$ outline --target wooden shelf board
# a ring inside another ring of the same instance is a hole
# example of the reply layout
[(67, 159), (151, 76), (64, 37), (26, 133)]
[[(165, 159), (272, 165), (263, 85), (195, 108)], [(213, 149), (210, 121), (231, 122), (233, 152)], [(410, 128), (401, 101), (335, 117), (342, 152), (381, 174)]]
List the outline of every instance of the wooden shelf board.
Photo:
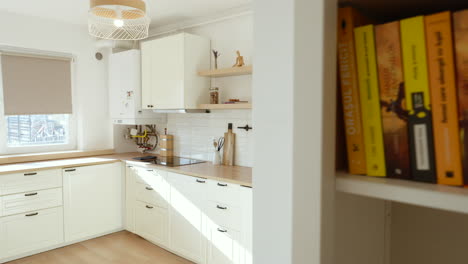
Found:
[(345, 172), (337, 172), (336, 185), (336, 190), (341, 192), (397, 202), (419, 206), (468, 214), (468, 188), (456, 187), (425, 183), (404, 180), (355, 175), (351, 175)]
[(237, 109), (252, 109), (252, 104), (250, 103), (247, 103), (243, 104), (203, 104), (198, 107), (201, 109), (214, 110), (218, 110)]
[(249, 66), (237, 67), (227, 68), (211, 70), (202, 71), (198, 72), (199, 76), (210, 77), (221, 77), (234, 76), (247, 75), (252, 74), (253, 69), (252, 65), (247, 65)]

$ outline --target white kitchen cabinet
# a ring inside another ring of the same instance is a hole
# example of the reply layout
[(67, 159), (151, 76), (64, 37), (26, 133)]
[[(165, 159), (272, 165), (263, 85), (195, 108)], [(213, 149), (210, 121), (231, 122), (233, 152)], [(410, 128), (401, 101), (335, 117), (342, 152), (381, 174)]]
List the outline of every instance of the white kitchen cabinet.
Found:
[(167, 247), (169, 238), (168, 235), (168, 213), (166, 208), (162, 208), (155, 205), (141, 202), (137, 201), (135, 205), (135, 233), (142, 237), (147, 239), (152, 242), (156, 243), (161, 246)]
[(133, 125), (142, 124), (152, 124), (158, 121), (156, 114), (148, 110), (143, 110), (141, 103), (142, 102), (141, 73), (141, 52), (138, 50), (131, 50), (127, 51), (111, 54), (109, 58), (109, 111), (114, 123), (119, 124)]
[(135, 197), (135, 181), (137, 172), (138, 172), (136, 167), (130, 165), (126, 165), (125, 186), (125, 211), (126, 209), (125, 216), (125, 229), (130, 232), (135, 233)]
[(206, 188), (205, 180), (185, 176), (173, 173), (168, 173), (167, 179), (170, 184), (170, 222), (169, 226), (170, 238), (170, 248), (175, 252), (197, 263), (205, 263), (206, 236), (204, 234), (204, 219), (203, 204), (205, 200)]
[(3, 197), (3, 202), (0, 203), (1, 207), (0, 211), (3, 211), (3, 215), (5, 216), (23, 213), (31, 211), (38, 210), (55, 207), (62, 206), (62, 188), (54, 188), (45, 190), (33, 191), (24, 193), (9, 195)]
[(64, 242), (63, 231), (63, 214), (62, 207), (57, 207), (49, 209), (36, 211), (0, 218), (0, 258), (6, 258), (32, 251), (57, 245)]
[(123, 201), (122, 192), (122, 176), (120, 163), (113, 163), (111, 164), (99, 165), (64, 169), (64, 192), (65, 224), (65, 239), (67, 242), (79, 240), (117, 230), (122, 228), (122, 205)]
[(223, 227), (217, 225), (213, 225), (208, 228), (208, 237), (209, 241), (207, 253), (207, 264), (244, 264), (241, 261), (241, 246), (239, 242), (240, 240), (240, 232), (235, 230)]
[(197, 109), (199, 104), (208, 103), (209, 99), (208, 90), (210, 87), (210, 79), (206, 77), (201, 77), (197, 75), (199, 70), (210, 68), (210, 41), (202, 37), (186, 33), (180, 33), (175, 35), (164, 37), (158, 39), (146, 41), (141, 43), (142, 61), (142, 105), (144, 109), (163, 110), (188, 109)]
[(241, 246), (241, 250), (243, 263), (248, 264), (253, 264), (253, 245), (252, 247), (253, 241), (253, 189), (249, 187), (240, 186), (241, 203), (242, 211), (243, 212), (242, 217), (242, 236), (240, 242)]
[(33, 190), (37, 190), (53, 188), (62, 187), (62, 177), (60, 169), (54, 169), (52, 170), (48, 170), (34, 171), (18, 173), (3, 175), (0, 178), (0, 195), (4, 195), (27, 192)]

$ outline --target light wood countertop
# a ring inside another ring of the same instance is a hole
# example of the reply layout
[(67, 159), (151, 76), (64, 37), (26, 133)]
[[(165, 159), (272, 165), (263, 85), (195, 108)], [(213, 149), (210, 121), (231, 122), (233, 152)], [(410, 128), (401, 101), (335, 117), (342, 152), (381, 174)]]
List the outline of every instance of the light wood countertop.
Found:
[(112, 163), (124, 161), (131, 165), (159, 169), (190, 176), (205, 178), (238, 184), (249, 187), (252, 187), (252, 168), (248, 167), (232, 166), (214, 165), (209, 162), (191, 165), (176, 167), (169, 167), (142, 162), (133, 160), (134, 157), (147, 156), (152, 154), (130, 153), (121, 153), (119, 154), (115, 154), (78, 158), (53, 160), (34, 162), (17, 163), (4, 165), (0, 165), (0, 175), (23, 172), (62, 168), (85, 166)]

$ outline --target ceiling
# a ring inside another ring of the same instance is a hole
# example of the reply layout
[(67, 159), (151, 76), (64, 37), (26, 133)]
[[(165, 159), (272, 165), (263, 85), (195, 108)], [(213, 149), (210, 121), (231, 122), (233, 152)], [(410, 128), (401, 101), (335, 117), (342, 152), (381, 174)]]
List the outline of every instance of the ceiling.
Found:
[[(181, 21), (194, 19), (208, 15), (211, 15), (250, 4), (252, 0), (146, 0), (148, 13), (152, 20), (152, 26), (161, 26), (176, 23)], [(87, 14), (89, 6), (89, 1), (84, 0), (15, 0), (0, 0), (0, 11), (7, 11), (13, 13), (50, 19), (73, 24), (87, 24)]]

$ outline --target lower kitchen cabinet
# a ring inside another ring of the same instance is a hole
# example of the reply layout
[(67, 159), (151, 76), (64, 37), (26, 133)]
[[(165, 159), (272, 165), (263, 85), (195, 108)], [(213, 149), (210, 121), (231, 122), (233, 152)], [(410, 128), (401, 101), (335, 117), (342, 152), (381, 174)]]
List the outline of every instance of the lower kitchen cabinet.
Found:
[[(183, 257), (200, 264), (252, 264), (252, 188), (244, 187), (235, 184), (215, 181), (159, 170), (127, 166), (127, 213), (133, 214), (126, 218), (134, 222), (135, 233)], [(131, 225), (127, 225), (127, 229), (132, 232)]]
[(167, 179), (170, 185), (170, 222), (169, 226), (170, 238), (170, 248), (175, 252), (197, 263), (205, 263), (205, 254), (206, 238), (203, 233), (204, 227), (204, 214), (202, 210), (203, 206), (204, 196), (206, 192), (206, 184), (203, 183), (203, 180), (173, 173), (168, 173)]
[(68, 242), (84, 239), (116, 230), (122, 228), (122, 205), (123, 201), (122, 190), (122, 183), (123, 181), (120, 162), (109, 164), (81, 167), (64, 169), (63, 172), (65, 220), (65, 240)]
[(32, 251), (50, 247), (64, 242), (63, 232), (63, 212), (62, 207), (58, 207), (49, 209), (36, 211), (0, 218), (0, 258), (6, 258)]
[(157, 206), (137, 201), (135, 208), (135, 233), (144, 238), (150, 241), (158, 244), (167, 248), (168, 244), (168, 213), (166, 208), (161, 208)]
[(241, 235), (239, 231), (234, 230), (215, 225), (208, 228), (208, 236), (207, 259), (207, 264), (237, 264), (244, 263), (241, 260), (241, 247), (240, 243)]

